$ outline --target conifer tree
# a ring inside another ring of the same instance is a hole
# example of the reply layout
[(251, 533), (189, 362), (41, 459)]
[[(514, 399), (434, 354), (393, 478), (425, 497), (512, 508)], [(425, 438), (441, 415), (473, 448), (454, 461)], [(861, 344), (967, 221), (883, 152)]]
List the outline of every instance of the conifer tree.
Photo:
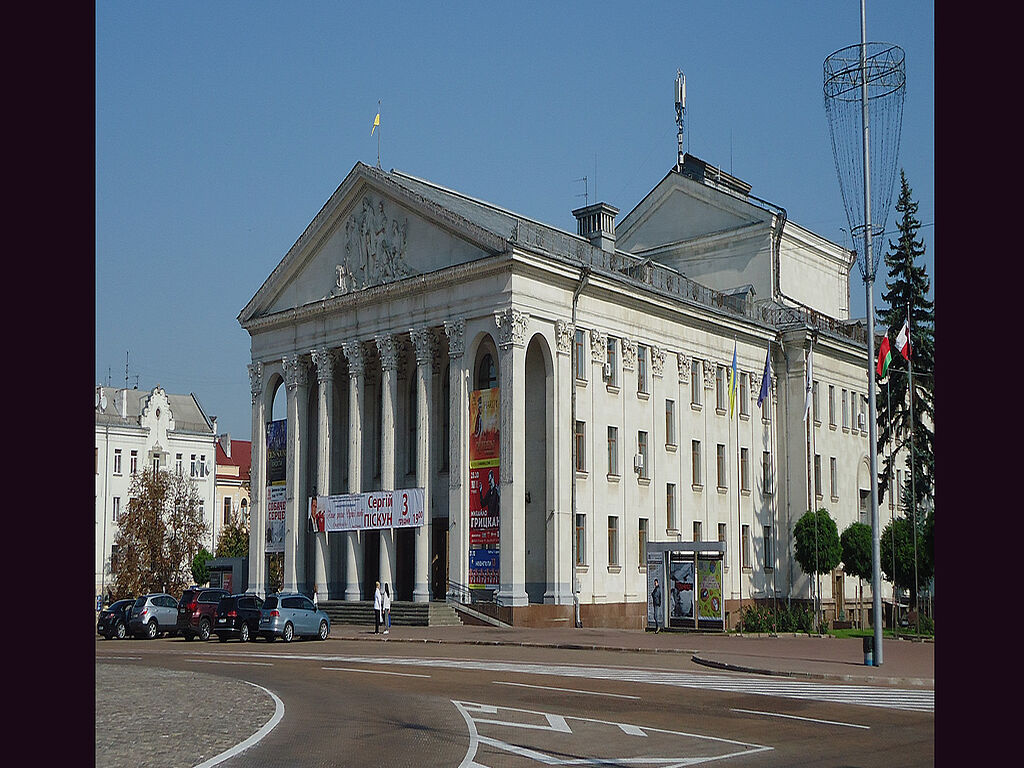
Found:
[[(912, 199), (912, 190), (901, 169), (901, 190), (895, 207), (898, 214), (898, 241), (890, 240), (885, 259), (888, 274), (882, 299), (884, 306), (878, 309), (876, 329), (886, 332), (893, 352), (886, 379), (882, 380), (876, 390), (876, 409), (878, 422), (877, 449), (882, 465), (879, 471), (879, 503), (880, 507), (895, 473), (895, 461), (901, 450), (908, 457), (913, 443), (913, 487), (917, 511), (934, 505), (934, 303), (926, 297), (931, 283), (922, 261), (925, 251), (924, 242), (917, 236), (922, 223), (916, 217), (918, 203)], [(909, 308), (911, 353), (913, 368), (913, 426), (909, 395), (909, 365), (896, 348), (896, 339), (908, 317)], [(908, 474), (912, 464), (908, 459), (905, 464)]]

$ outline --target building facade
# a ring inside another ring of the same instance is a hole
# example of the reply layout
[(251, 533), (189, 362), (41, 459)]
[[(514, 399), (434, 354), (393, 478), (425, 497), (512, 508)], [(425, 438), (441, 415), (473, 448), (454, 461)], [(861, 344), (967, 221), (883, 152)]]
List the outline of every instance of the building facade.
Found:
[[(584, 625), (643, 626), (646, 600), (644, 542), (720, 540), (727, 544), (724, 593), (732, 625), (743, 602), (779, 597), (810, 598), (812, 583), (791, 558), (793, 525), (808, 508), (827, 507), (841, 531), (856, 519), (870, 524), (867, 405), (867, 347), (864, 326), (849, 319), (850, 252), (787, 220), (785, 210), (750, 195), (749, 185), (687, 154), (617, 226), (617, 209), (602, 202), (573, 211), (578, 230), (571, 234), (406, 174), (356, 165), (237, 318), (251, 336), (253, 532), (266, 529), (266, 434), (272, 403), (280, 386), (287, 392), (287, 449), (283, 588), (312, 590), (331, 599), (368, 599), (376, 580), (391, 583), (398, 598), (420, 601), (470, 594), (480, 585), (477, 526), (484, 491), (470, 451), (479, 429), (471, 419), (480, 391), (497, 388), (496, 464), (500, 492), (494, 596), (518, 624), (567, 620), (577, 598)], [(313, 533), (305, 519), (309, 496), (423, 487), (427, 522), (418, 528)], [(839, 571), (821, 581), (821, 599), (835, 611), (847, 610), (859, 589)], [(266, 584), (266, 536), (251, 536), (249, 584)], [(814, 412), (804, 419), (808, 355), (812, 357)], [(728, 387), (734, 354), (738, 376), (732, 414)], [(770, 360), (768, 395), (758, 407), (766, 358)]]
[(113, 579), (112, 556), (116, 565), (116, 540), (120, 515), (127, 509), (132, 478), (137, 472), (150, 468), (187, 474), (196, 481), (202, 510), (209, 532), (203, 543), (212, 553), (215, 540), (214, 471), (216, 436), (216, 419), (208, 417), (194, 394), (184, 395), (169, 394), (159, 386), (149, 391), (98, 386), (96, 390), (95, 505), (96, 532), (95, 547), (95, 572), (96, 594), (102, 596)]
[(251, 441), (233, 439), (226, 433), (217, 437), (215, 449), (215, 494), (216, 524), (218, 532), (236, 517), (248, 523), (250, 496), (249, 492), (250, 480)]

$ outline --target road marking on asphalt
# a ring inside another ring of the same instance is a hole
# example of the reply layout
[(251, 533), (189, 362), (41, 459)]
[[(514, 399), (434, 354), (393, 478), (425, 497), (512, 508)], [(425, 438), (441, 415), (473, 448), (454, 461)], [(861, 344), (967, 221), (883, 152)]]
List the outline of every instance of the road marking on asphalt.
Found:
[(99, 660), (142, 660), (142, 657), (132, 656), (111, 656), (104, 655), (96, 657)]
[(778, 713), (740, 709), (734, 709), (731, 710), (737, 712), (760, 715), (792, 719), (804, 721), (866, 729), (870, 729), (871, 726), (820, 719), (803, 717), (792, 715)]
[(425, 674), (403, 673), (387, 671), (359, 669), (347, 667), (343, 668), (335, 667), (322, 667), (323, 670), (356, 672), (372, 674), (378, 674), (398, 676), (424, 678), (430, 678), (432, 675)]
[(234, 661), (215, 659), (210, 659), (188, 658), (186, 661), (201, 663), (226, 664), (256, 666), (273, 666), (273, 664), (268, 662), (258, 662)]
[(638, 700), (642, 698), (637, 696), (585, 690), (562, 688), (558, 687), (534, 685), (522, 683), (502, 681), (492, 681), (493, 684), (514, 686), (539, 689), (547, 690), (560, 691), (583, 694), (614, 697)]
[(285, 710), (283, 702), (272, 692), (264, 687), (248, 681), (242, 681), (260, 689), (272, 697), (275, 703), (275, 713), (262, 728), (246, 740), (198, 765), (194, 768), (210, 768), (245, 751), (259, 742), (274, 729), (283, 718)]

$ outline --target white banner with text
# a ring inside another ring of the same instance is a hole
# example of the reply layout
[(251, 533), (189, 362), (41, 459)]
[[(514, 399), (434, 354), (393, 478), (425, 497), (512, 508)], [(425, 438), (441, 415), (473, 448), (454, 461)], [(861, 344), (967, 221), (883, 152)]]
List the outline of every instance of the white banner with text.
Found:
[(377, 491), (364, 493), (309, 497), (309, 514), (314, 532), (330, 532), (423, 526), (424, 522), (425, 495), (423, 487), (388, 491)]

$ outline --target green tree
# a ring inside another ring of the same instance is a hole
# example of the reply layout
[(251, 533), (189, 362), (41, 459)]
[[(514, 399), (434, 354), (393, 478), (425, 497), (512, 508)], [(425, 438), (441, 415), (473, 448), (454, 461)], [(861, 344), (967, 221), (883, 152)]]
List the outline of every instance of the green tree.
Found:
[(242, 515), (232, 514), (228, 524), (222, 527), (215, 550), (217, 557), (247, 557), (249, 553), (249, 529)]
[[(799, 519), (794, 527), (794, 557), (804, 572), (813, 576), (829, 573), (837, 567), (841, 561), (842, 552), (837, 527), (826, 508), (822, 507), (815, 512), (808, 511)], [(820, 590), (815, 588), (816, 597)], [(815, 618), (819, 615), (816, 607)]]
[(207, 564), (209, 560), (213, 559), (213, 555), (202, 546), (200, 550), (192, 560), (191, 571), (195, 585), (204, 585), (208, 583), (209, 579), (209, 570)]
[[(895, 208), (899, 215), (897, 242), (889, 241), (889, 251), (884, 255), (888, 276), (877, 317), (877, 329), (887, 333), (892, 348), (892, 359), (887, 377), (876, 389), (877, 449), (882, 465), (879, 471), (879, 502), (880, 506), (894, 474), (895, 464), (900, 451), (905, 449), (908, 458), (913, 444), (913, 487), (917, 509), (934, 503), (934, 303), (926, 297), (931, 283), (922, 261), (925, 251), (923, 241), (917, 237), (921, 224), (916, 217), (918, 203), (912, 199), (912, 191), (901, 169), (901, 190)], [(913, 371), (913, 425), (909, 392), (909, 364), (895, 348), (895, 341), (909, 315)], [(909, 459), (904, 459), (909, 470)]]
[(129, 500), (119, 522), (119, 531), (114, 539), (119, 551), (114, 591), (118, 596), (137, 595), (155, 591), (165, 591), (178, 595), (191, 581), (191, 564), (208, 529), (200, 509), (200, 499), (195, 481), (185, 475), (149, 468), (132, 476), (129, 488)]
[(855, 522), (842, 532), (840, 539), (844, 571), (858, 578), (858, 592), (860, 597), (859, 604), (863, 606), (863, 597), (862, 580), (872, 578), (872, 535), (871, 526), (860, 522)]
[[(891, 520), (880, 535), (880, 564), (883, 575), (898, 589), (910, 591), (911, 605), (917, 606), (917, 590), (915, 584), (914, 556), (915, 552), (912, 520), (906, 516), (900, 516)], [(929, 580), (934, 574), (933, 554), (929, 542), (933, 541), (932, 534), (925, 533), (929, 529), (933, 530), (933, 516), (929, 514), (918, 521), (917, 558), (917, 582), (918, 588)]]

